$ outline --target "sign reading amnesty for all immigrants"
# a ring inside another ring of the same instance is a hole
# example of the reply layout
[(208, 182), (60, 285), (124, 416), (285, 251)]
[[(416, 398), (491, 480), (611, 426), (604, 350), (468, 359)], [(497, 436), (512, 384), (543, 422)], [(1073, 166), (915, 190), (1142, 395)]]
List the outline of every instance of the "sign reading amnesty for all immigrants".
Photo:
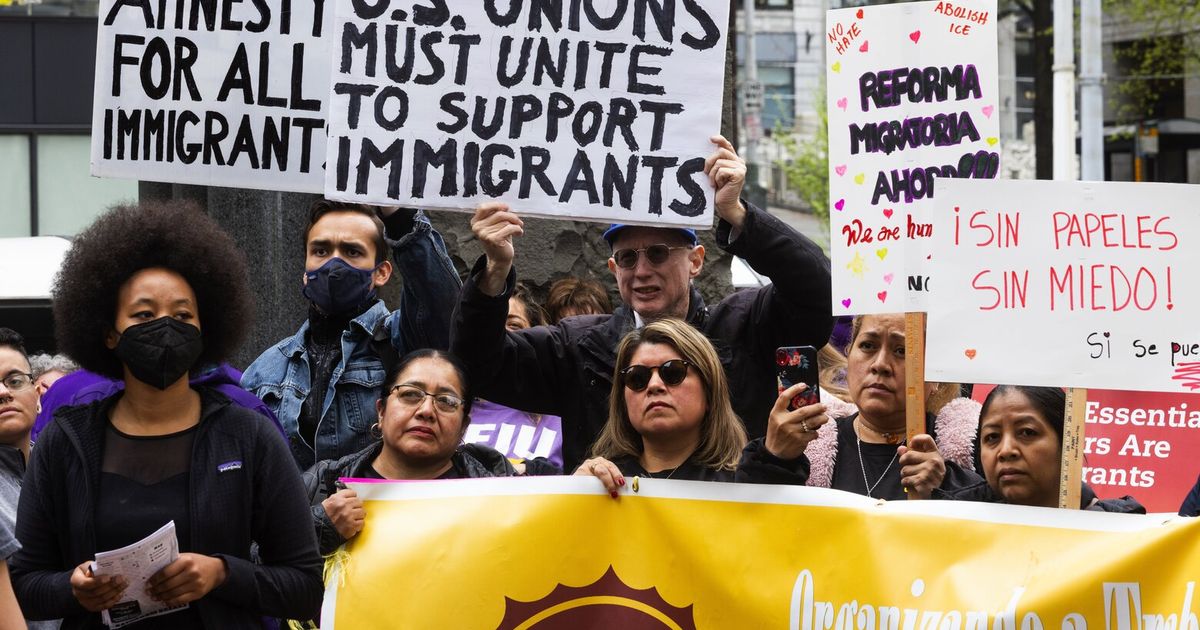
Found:
[(320, 193), (325, 152), (325, 100), (328, 90), (330, 54), (325, 36), (333, 8), (321, 0), (100, 0), (91, 160), (93, 175), (157, 181)]
[(719, 131), (728, 4), (726, 0), (535, 1), (521, 0), (353, 0), (337, 3), (333, 40), (334, 55), (325, 194), (329, 197), (363, 202), (467, 209), (491, 198), (506, 200), (526, 214), (636, 223), (712, 226), (712, 191), (702, 166), (714, 148), (708, 138)]

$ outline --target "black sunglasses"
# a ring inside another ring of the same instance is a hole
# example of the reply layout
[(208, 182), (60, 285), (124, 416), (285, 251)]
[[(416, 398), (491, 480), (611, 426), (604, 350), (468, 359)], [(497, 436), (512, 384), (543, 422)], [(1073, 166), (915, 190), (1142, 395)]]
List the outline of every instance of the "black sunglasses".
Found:
[(631, 365), (620, 372), (624, 380), (625, 386), (631, 390), (637, 392), (644, 390), (648, 385), (654, 371), (657, 370), (663, 383), (669, 386), (679, 385), (687, 376), (688, 367), (694, 364), (686, 360), (680, 359), (673, 359), (665, 362), (658, 366)]
[(667, 261), (672, 251), (682, 249), (693, 249), (687, 246), (669, 246), (665, 244), (656, 244), (648, 247), (636, 249), (623, 249), (613, 252), (613, 258), (618, 267), (629, 269), (635, 267), (642, 252), (644, 252), (647, 259), (652, 265), (658, 265)]

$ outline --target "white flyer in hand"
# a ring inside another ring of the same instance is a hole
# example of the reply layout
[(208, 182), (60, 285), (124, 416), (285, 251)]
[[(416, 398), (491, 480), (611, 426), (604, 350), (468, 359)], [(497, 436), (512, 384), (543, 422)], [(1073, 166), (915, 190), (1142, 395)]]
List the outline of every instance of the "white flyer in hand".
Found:
[(188, 604), (169, 606), (153, 599), (146, 593), (147, 581), (160, 570), (178, 558), (179, 550), (174, 521), (170, 521), (158, 530), (141, 540), (119, 549), (97, 553), (92, 569), (95, 576), (120, 575), (125, 577), (128, 584), (124, 599), (102, 613), (103, 622), (113, 630), (140, 620), (169, 613), (182, 608), (188, 608)]

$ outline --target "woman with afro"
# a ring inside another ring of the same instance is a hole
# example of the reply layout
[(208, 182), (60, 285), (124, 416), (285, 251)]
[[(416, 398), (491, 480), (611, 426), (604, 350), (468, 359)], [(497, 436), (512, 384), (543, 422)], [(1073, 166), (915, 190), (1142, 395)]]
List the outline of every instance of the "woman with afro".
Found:
[[(216, 390), (189, 385), (188, 373), (201, 364), (225, 360), (239, 344), (252, 315), (244, 258), (226, 233), (193, 204), (167, 203), (116, 207), (78, 236), (64, 260), (53, 295), (59, 348), (87, 370), (124, 381), (124, 391), (92, 403), (61, 408), (40, 437), (29, 464), (18, 511), (17, 536), (22, 546), (13, 563), (13, 584), (25, 614), (32, 619), (63, 617), (63, 628), (100, 628), (105, 609), (117, 620), (120, 612), (138, 608), (135, 598), (179, 609), (127, 627), (214, 628), (259, 628), (263, 617), (307, 619), (316, 615), (322, 594), (321, 565), (312, 528), (296, 527), (310, 518), (306, 494), (283, 439), (266, 418), (236, 405)], [(143, 586), (122, 575), (95, 575), (91, 563), (97, 552), (118, 549), (142, 539), (173, 521), (181, 553)], [(258, 543), (258, 561), (250, 559), (251, 542)]]

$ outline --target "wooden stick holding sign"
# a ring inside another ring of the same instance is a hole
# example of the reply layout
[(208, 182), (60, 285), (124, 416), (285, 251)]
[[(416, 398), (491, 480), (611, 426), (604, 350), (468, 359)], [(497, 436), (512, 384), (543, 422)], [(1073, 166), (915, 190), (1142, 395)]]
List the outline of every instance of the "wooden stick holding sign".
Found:
[[(906, 431), (907, 443), (911, 445), (914, 437), (927, 432), (925, 413), (925, 344), (926, 314), (922, 312), (905, 313), (905, 368), (906, 386), (905, 390), (906, 418)], [(918, 499), (916, 493), (906, 493), (909, 499)]]
[(1087, 395), (1087, 388), (1067, 388), (1060, 466), (1059, 508), (1076, 509), (1080, 507), (1082, 483), (1082, 463), (1085, 442), (1084, 438)]

